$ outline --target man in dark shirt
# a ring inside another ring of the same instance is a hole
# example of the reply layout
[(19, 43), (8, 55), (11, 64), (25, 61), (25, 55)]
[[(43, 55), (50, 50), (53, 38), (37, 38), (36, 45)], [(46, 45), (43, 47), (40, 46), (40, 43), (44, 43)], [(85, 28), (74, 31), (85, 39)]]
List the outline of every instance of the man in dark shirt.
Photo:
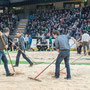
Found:
[(32, 39), (31, 35), (29, 35), (29, 51), (31, 49)]
[[(9, 29), (7, 28), (5, 28), (3, 29), (4, 33), (0, 32), (0, 63), (2, 59), (2, 62), (3, 60), (5, 70), (6, 72), (6, 76), (13, 76), (15, 74), (10, 73), (8, 66), (8, 61), (6, 56), (3, 50), (6, 49), (8, 49), (8, 38), (7, 38), (9, 35)], [(5, 46), (4, 44), (5, 42)], [(3, 42), (4, 42), (4, 43), (3, 44)]]
[(60, 65), (63, 59), (64, 59), (65, 65), (67, 71), (67, 75), (65, 79), (71, 79), (70, 69), (69, 60), (70, 54), (70, 50), (69, 39), (72, 39), (76, 44), (76, 40), (72, 37), (71, 37), (68, 35), (59, 35), (59, 32), (58, 31), (54, 31), (53, 34), (53, 35), (56, 40), (55, 41), (55, 45), (57, 50), (59, 54), (56, 61), (56, 65), (55, 76), (57, 78), (59, 78), (60, 74)]
[[(23, 58), (26, 59), (26, 61), (30, 64), (31, 67), (33, 64), (29, 58), (27, 58), (24, 52), (25, 52), (25, 42), (24, 42), (24, 38), (20, 32), (17, 32), (17, 35), (16, 35), (19, 38), (18, 45), (21, 50), (18, 50), (18, 53), (16, 58), (16, 63), (14, 67), (18, 67), (19, 63), (20, 56), (22, 54)], [(22, 50), (22, 51), (21, 51)]]

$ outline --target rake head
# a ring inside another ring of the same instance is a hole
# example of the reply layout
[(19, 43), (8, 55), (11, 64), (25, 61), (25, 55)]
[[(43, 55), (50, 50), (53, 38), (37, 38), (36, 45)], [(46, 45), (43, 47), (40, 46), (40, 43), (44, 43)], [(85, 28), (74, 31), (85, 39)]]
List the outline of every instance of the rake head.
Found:
[(61, 71), (60, 72), (61, 74), (65, 74), (66, 76), (66, 73)]
[(24, 73), (20, 72), (16, 72), (13, 74), (18, 75), (24, 75)]
[(30, 77), (28, 77), (29, 79), (34, 80), (39, 82), (43, 82), (41, 80)]

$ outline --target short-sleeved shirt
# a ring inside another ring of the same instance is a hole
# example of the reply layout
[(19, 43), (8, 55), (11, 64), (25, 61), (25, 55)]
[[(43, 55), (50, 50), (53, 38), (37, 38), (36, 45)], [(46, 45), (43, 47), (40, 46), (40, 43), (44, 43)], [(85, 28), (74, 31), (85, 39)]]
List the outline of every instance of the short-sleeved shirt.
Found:
[(82, 35), (82, 42), (89, 42), (90, 41), (90, 37), (89, 34), (85, 33)]
[(71, 36), (69, 35), (60, 35), (56, 38), (55, 43), (56, 49), (65, 50), (63, 49), (70, 50), (69, 39), (71, 39)]

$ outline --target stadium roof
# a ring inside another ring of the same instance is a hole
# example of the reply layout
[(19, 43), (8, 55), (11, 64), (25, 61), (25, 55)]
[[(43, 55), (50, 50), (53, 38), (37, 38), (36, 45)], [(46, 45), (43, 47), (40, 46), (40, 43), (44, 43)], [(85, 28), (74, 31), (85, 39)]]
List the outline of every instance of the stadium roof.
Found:
[(63, 1), (72, 1), (70, 0), (11, 0), (9, 1), (13, 4), (11, 5), (19, 5), (17, 6), (21, 5), (34, 4), (46, 3), (50, 3)]
[[(52, 2), (60, 2), (60, 1), (74, 1), (74, 0), (0, 0), (0, 5), (7, 5), (11, 3), (11, 4), (13, 6), (13, 5), (16, 5), (16, 6), (18, 5), (19, 7), (20, 5), (27, 5), (27, 4), (52, 3)], [(76, 1), (76, 0), (75, 0)], [(80, 1), (80, 0), (79, 1)], [(82, 1), (82, 0), (81, 1)]]
[(8, 0), (0, 0), (0, 4), (1, 6), (3, 5), (7, 5), (11, 2)]
[(36, 3), (45, 3), (50, 2), (54, 2), (67, 1), (72, 1), (70, 0), (10, 0), (11, 3), (23, 2)]

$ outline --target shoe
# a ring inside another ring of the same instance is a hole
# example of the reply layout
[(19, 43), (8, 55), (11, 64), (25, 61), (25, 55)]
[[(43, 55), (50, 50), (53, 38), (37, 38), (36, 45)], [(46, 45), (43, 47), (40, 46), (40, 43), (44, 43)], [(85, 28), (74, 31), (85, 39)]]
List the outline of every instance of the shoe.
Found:
[(71, 80), (71, 77), (67, 78), (66, 76), (64, 79)]
[(31, 63), (30, 66), (31, 68), (33, 65), (33, 63)]
[(7, 76), (14, 76), (14, 73), (9, 73), (7, 74), (5, 75)]
[(59, 77), (52, 76), (52, 78), (58, 79)]
[(13, 67), (18, 67), (18, 65), (14, 65)]

